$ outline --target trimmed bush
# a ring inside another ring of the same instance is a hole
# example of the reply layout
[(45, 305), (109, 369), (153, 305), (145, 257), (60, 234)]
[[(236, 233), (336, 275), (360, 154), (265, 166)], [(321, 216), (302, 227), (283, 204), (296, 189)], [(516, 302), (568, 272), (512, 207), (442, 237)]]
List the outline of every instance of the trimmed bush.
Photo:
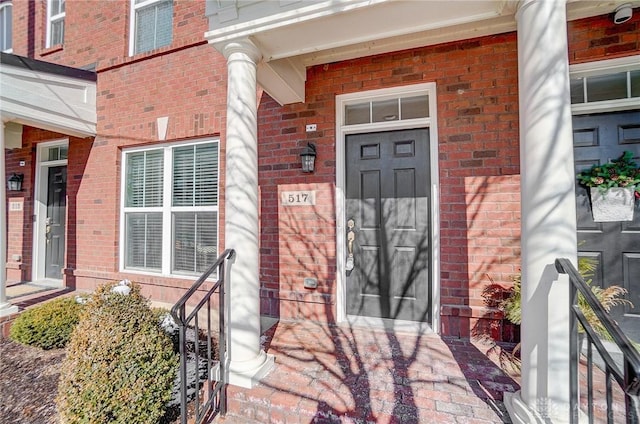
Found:
[(68, 342), (71, 335), (72, 331), (79, 321), (80, 310), (84, 307), (77, 303), (74, 298), (66, 297), (56, 299), (35, 307), (26, 310), (17, 317), (10, 330), (10, 338), (15, 341), (27, 345), (38, 347), (46, 350), (65, 347)]
[(115, 284), (100, 286), (85, 307), (67, 348), (67, 355), (62, 365), (58, 395), (56, 401), (62, 422), (67, 424), (82, 423), (158, 423), (165, 412), (165, 406), (170, 398), (178, 362), (170, 339), (159, 326), (157, 314), (152, 311), (146, 299), (141, 296), (139, 285), (132, 284), (130, 294), (119, 294), (111, 291)]

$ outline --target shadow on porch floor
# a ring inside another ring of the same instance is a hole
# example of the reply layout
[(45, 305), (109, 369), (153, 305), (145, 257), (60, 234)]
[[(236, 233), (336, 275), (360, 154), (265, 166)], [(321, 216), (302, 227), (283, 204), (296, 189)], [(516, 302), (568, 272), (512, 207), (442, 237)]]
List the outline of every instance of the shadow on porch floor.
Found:
[(502, 403), (502, 392), (519, 390), (519, 385), (487, 356), (488, 346), (452, 338), (442, 338), (434, 334), (413, 334), (344, 326), (329, 326), (308, 322), (279, 322), (267, 332), (264, 338), (264, 349), (275, 357), (275, 367), (261, 383), (251, 390), (228, 386), (228, 412), (226, 418), (218, 417), (216, 422), (223, 423), (460, 423), (470, 424), (511, 422)]

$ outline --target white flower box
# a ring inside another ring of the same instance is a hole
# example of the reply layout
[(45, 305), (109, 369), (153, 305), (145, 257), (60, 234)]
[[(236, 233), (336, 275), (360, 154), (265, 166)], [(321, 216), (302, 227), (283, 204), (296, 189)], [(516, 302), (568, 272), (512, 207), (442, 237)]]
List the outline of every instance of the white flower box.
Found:
[(595, 222), (633, 221), (635, 197), (634, 191), (634, 187), (613, 187), (603, 191), (602, 189), (595, 187), (591, 187), (590, 190), (593, 218)]

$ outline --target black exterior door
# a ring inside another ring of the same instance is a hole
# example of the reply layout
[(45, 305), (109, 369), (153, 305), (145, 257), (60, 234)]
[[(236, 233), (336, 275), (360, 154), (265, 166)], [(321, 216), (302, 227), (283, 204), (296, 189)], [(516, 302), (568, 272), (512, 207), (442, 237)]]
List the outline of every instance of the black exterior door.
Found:
[(65, 242), (66, 208), (66, 192), (67, 170), (66, 166), (49, 167), (48, 176), (48, 187), (46, 225), (45, 230), (46, 234), (45, 269), (45, 278), (62, 279), (62, 273), (64, 266)]
[[(620, 306), (612, 311), (614, 318), (629, 337), (640, 343), (640, 201), (635, 202), (634, 220), (625, 222), (594, 222), (592, 218), (589, 192), (586, 188), (578, 184), (576, 188), (578, 239), (579, 256), (587, 256), (595, 258), (599, 266), (593, 279), (593, 283), (601, 286), (620, 285), (628, 290), (628, 298), (634, 306)], [(602, 114), (574, 116), (573, 120), (575, 164), (577, 172), (598, 164), (620, 157), (624, 151), (632, 151), (636, 162), (640, 157), (640, 111), (633, 111)]]
[(346, 244), (353, 256), (353, 269), (346, 273), (347, 313), (351, 315), (417, 321), (429, 321), (431, 309), (431, 263), (432, 259), (430, 241), (430, 176), (429, 133), (427, 129), (419, 129), (346, 136), (346, 221), (353, 220), (353, 242)]

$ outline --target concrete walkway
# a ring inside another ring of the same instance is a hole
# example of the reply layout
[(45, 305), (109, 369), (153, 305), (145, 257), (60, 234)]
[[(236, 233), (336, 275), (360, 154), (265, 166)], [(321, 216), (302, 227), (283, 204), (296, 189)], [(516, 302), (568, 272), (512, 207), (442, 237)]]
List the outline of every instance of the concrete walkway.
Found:
[(279, 322), (263, 337), (265, 350), (276, 357), (276, 367), (259, 385), (250, 390), (228, 386), (228, 413), (226, 418), (218, 417), (216, 421), (222, 423), (453, 423), (478, 424), (510, 422), (502, 402), (502, 392), (519, 390), (519, 384), (487, 356), (488, 346), (458, 339), (448, 338), (443, 339), (434, 334), (415, 334), (341, 326), (330, 326), (307, 322), (301, 323)]

